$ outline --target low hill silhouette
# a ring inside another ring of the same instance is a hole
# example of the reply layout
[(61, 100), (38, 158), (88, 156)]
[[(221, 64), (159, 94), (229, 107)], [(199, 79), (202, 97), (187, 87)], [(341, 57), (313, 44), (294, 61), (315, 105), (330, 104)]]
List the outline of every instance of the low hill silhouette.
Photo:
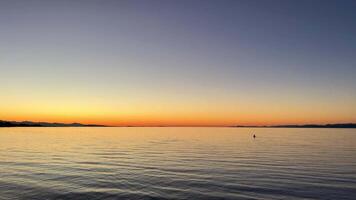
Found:
[(105, 127), (104, 125), (90, 124), (71, 123), (68, 124), (64, 123), (58, 123), (40, 122), (22, 121), (23, 122), (10, 121), (6, 121), (0, 120), (0, 127)]

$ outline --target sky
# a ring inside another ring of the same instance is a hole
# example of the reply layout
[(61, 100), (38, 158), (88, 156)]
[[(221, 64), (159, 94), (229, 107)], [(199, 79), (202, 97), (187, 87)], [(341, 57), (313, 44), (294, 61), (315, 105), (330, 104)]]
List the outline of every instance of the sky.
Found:
[(0, 119), (22, 121), (74, 122), (124, 126), (218, 126), (356, 122), (356, 1), (350, 0), (337, 1), (271, 0), (266, 1), (240, 0), (233, 1), (217, 0), (119, 1), (95, 1), (13, 0), (0, 2)]

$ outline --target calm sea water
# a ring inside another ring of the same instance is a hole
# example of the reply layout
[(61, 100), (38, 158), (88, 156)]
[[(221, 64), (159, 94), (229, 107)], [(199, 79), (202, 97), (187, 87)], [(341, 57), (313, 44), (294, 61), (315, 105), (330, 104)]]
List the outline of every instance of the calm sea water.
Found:
[[(43, 200), (50, 199), (166, 199), (332, 199), (356, 199), (356, 129), (266, 129), (224, 128), (0, 128), (0, 200), (33, 199)], [(256, 140), (251, 137), (253, 133), (257, 136)]]

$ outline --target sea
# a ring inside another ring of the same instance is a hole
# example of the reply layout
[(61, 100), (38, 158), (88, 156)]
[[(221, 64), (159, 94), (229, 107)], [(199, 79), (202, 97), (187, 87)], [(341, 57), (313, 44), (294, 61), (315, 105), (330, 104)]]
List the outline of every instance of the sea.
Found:
[(154, 200), (200, 200), (236, 200), (243, 199), (260, 200), (269, 199), (308, 200), (356, 200), (356, 129), (288, 128), (237, 128), (143, 127), (60, 127), (48, 128), (40, 127), (26, 128), (0, 128), (0, 200), (107, 200), (111, 199)]

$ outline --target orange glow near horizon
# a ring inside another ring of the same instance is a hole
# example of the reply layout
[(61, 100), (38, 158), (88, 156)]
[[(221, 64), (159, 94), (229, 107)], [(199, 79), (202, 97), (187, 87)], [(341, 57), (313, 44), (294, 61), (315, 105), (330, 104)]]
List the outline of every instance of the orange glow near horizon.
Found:
[[(199, 95), (188, 93), (184, 95), (172, 93), (153, 94), (149, 93), (139, 93), (139, 95), (129, 93), (118, 96), (110, 94), (79, 94), (58, 91), (54, 92), (37, 91), (31, 93), (21, 92), (5, 96), (0, 107), (0, 120), (19, 121), (51, 122), (68, 123), (99, 124), (113, 126), (223, 126), (246, 125), (269, 125), (292, 124), (301, 124), (352, 123), (356, 122), (355, 111), (351, 97), (349, 102), (339, 102), (338, 99), (317, 100), (321, 97), (316, 98), (312, 97), (308, 100), (298, 97), (290, 98), (282, 96), (274, 96), (270, 94), (244, 96), (238, 94), (215, 94)], [(214, 98), (219, 95), (218, 99)]]
[(76, 113), (76, 115), (52, 114), (36, 114), (26, 113), (9, 115), (2, 113), (0, 116), (0, 120), (17, 121), (51, 122), (68, 123), (99, 124), (110, 126), (223, 126), (246, 125), (269, 125), (292, 124), (308, 124), (313, 123), (317, 124), (338, 123), (353, 122), (356, 120), (351, 117), (349, 119), (341, 118), (335, 118), (321, 117), (317, 120), (315, 120), (315, 116), (305, 117), (302, 115), (290, 117), (285, 117), (282, 115), (261, 115), (236, 114), (235, 117), (231, 114), (217, 114), (210, 116), (206, 113), (185, 113), (187, 114), (181, 113), (170, 114), (164, 113), (153, 113), (144, 115), (142, 114), (131, 115), (125, 114), (119, 115), (110, 114), (106, 115), (100, 115), (80, 113)]

